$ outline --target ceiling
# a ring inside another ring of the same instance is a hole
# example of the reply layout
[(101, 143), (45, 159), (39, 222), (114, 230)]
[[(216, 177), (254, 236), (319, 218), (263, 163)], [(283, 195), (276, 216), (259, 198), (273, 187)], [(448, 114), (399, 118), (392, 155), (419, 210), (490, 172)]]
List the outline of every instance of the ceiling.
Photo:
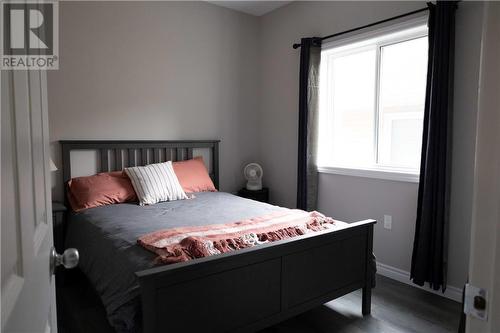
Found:
[(228, 8), (256, 16), (261, 16), (270, 12), (293, 1), (267, 1), (263, 0), (257, 1), (241, 1), (208, 1), (207, 2), (220, 6)]

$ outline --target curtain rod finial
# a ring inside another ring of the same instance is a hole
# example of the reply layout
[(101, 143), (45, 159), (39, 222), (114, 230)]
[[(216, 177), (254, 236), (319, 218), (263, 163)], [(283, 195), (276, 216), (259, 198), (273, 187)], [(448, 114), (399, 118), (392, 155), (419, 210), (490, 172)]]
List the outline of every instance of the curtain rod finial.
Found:
[(300, 47), (302, 45), (298, 43), (294, 43), (296, 44), (293, 44), (293, 49), (296, 49)]

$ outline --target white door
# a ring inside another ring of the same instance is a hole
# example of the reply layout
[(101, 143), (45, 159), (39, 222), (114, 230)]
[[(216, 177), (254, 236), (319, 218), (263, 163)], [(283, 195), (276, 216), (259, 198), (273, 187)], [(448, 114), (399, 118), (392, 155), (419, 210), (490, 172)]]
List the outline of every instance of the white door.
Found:
[(475, 166), (474, 198), (469, 273), (469, 280), (471, 285), (486, 289), (487, 293), (486, 304), (487, 320), (482, 320), (469, 316), (467, 320), (467, 333), (495, 333), (500, 332), (500, 45), (499, 41), (500, 29), (500, 2), (489, 2), (485, 4), (481, 57), (481, 73), (480, 77)]
[(51, 185), (49, 172), (49, 142), (46, 81), (46, 72), (35, 70), (26, 71), (22, 70), (10, 71), (1, 70), (1, 162), (2, 166), (1, 183), (1, 332), (57, 332), (54, 277), (49, 270), (49, 253), (53, 245), (51, 203)]

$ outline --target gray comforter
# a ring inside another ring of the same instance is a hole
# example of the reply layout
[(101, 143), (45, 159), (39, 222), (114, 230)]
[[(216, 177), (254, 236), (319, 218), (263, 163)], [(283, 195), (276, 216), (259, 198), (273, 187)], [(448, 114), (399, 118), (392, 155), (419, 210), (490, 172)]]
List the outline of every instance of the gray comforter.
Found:
[(153, 267), (154, 254), (137, 245), (136, 241), (140, 236), (154, 231), (176, 227), (227, 223), (264, 215), (271, 212), (284, 209), (279, 207), (242, 198), (223, 192), (214, 193), (197, 193), (195, 199), (161, 203), (149, 206), (139, 206), (135, 204), (120, 204), (88, 209), (80, 213), (72, 213), (69, 219), (66, 240), (66, 247), (76, 247), (80, 253), (80, 261), (79, 266), (91, 282), (99, 295), (106, 309), (110, 323), (118, 332), (131, 332), (140, 331), (141, 325), (139, 287), (134, 272)]

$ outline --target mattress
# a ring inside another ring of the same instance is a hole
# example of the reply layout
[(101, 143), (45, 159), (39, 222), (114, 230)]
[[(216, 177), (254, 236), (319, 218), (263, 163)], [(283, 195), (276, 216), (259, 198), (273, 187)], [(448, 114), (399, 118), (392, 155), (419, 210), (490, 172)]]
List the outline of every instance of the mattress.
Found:
[(141, 236), (154, 231), (177, 227), (206, 225), (232, 222), (260, 216), (285, 209), (280, 207), (242, 198), (222, 192), (197, 193), (194, 199), (160, 203), (149, 206), (140, 206), (136, 204), (118, 204), (88, 209), (79, 213), (70, 213), (66, 237), (66, 247), (76, 247), (80, 254), (79, 267), (91, 282), (102, 301), (107, 313), (110, 324), (119, 332), (137, 332), (141, 330), (139, 287), (135, 272), (153, 267), (155, 255), (137, 244), (137, 239)]

